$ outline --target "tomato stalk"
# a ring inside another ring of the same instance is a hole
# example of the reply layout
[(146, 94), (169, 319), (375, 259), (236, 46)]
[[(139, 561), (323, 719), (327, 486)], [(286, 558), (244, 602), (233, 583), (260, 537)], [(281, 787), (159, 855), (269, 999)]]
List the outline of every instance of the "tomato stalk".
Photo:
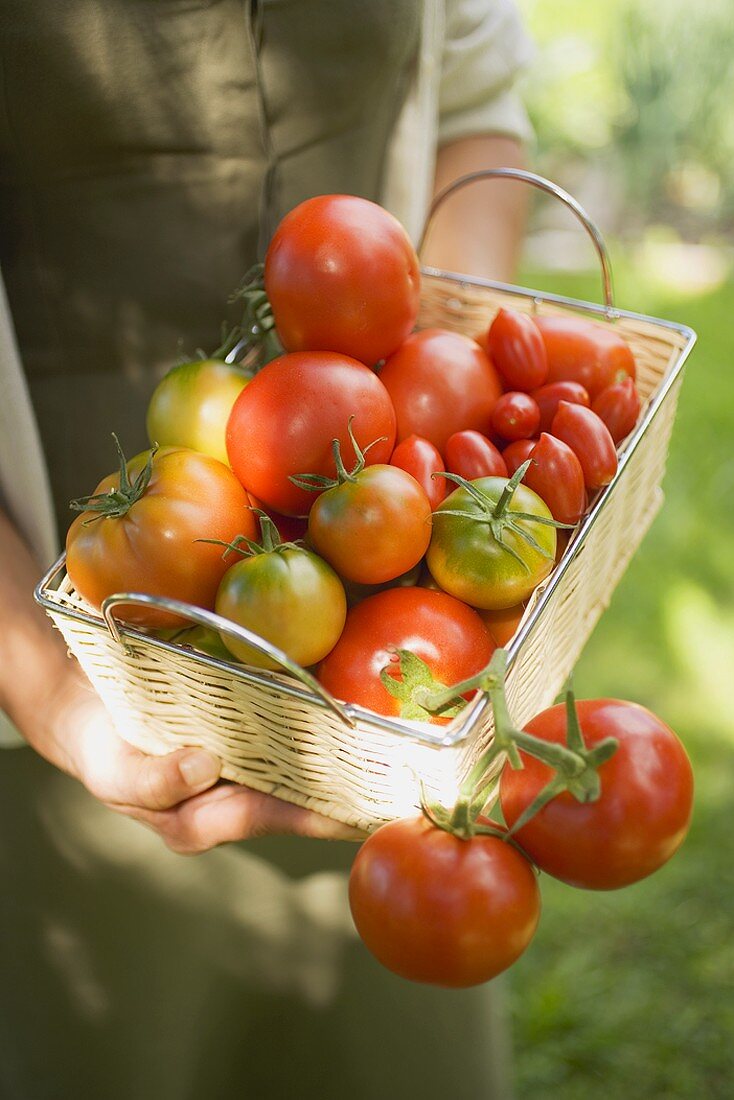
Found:
[(569, 528), (573, 526), (546, 517), (509, 509), (510, 505), (519, 485), (532, 463), (529, 458), (515, 472), (507, 482), (498, 500), (494, 502), (489, 495), (472, 482), (461, 476), (447, 471), (435, 473), (431, 476), (447, 478), (466, 490), (479, 507), (479, 513), (441, 507), (434, 515), (434, 519), (443, 516), (452, 515), (488, 525), (494, 539), (509, 554), (518, 561), (526, 572), (531, 571), (528, 563), (503, 537), (505, 530), (510, 530), (544, 558), (549, 559), (553, 557), (518, 520), (523, 520), (556, 528)]
[(341, 452), (341, 445), (338, 438), (332, 439), (331, 443), (336, 471), (336, 478), (309, 473), (290, 475), (289, 480), (298, 487), (313, 492), (320, 492), (337, 487), (348, 482), (355, 482), (358, 474), (366, 467), (366, 455), (372, 447), (386, 440), (388, 436), (383, 436), (376, 439), (362, 449), (354, 436), (352, 425), (355, 418), (352, 414), (348, 419), (348, 433), (355, 455), (355, 464), (350, 472), (346, 469)]
[(229, 298), (230, 302), (242, 301), (244, 305), (242, 320), (237, 323), (223, 336), (221, 346), (212, 353), (211, 358), (223, 359), (243, 341), (260, 348), (261, 356), (258, 369), (283, 353), (283, 349), (278, 338), (272, 308), (264, 287), (264, 265), (260, 263), (253, 266), (244, 277), (240, 285)]
[(276, 524), (265, 512), (257, 508), (250, 509), (258, 518), (261, 536), (259, 541), (240, 534), (230, 542), (214, 539), (197, 539), (196, 541), (225, 547), (223, 560), (232, 552), (239, 553), (244, 557), (288, 550), (300, 550), (304, 549), (296, 542), (285, 542), (281, 540)]
[[(548, 801), (567, 790), (581, 803), (596, 801), (602, 792), (598, 769), (617, 750), (618, 742), (614, 737), (605, 738), (592, 749), (586, 747), (577, 714), (574, 694), (570, 686), (566, 689), (567, 732), (565, 745), (546, 741), (519, 728), (512, 722), (505, 694), (506, 650), (498, 649), (486, 669), (476, 675), (443, 690), (431, 692), (425, 688), (418, 688), (414, 697), (416, 704), (432, 714), (472, 690), (487, 690), (492, 703), (495, 730), (492, 744), (475, 763), (462, 784), (456, 804), (442, 827), (465, 838), (475, 833), (477, 818), (488, 801), (496, 782), (495, 763), (504, 755), (513, 770), (523, 768), (519, 749), (553, 768), (554, 775), (514, 824), (507, 836), (517, 833)], [(435, 807), (429, 806), (429, 816), (438, 823)]]
[(106, 492), (82, 497), (70, 501), (70, 509), (80, 512), (94, 512), (99, 513), (85, 521), (83, 525), (86, 526), (102, 518), (119, 518), (125, 515), (136, 502), (143, 496), (150, 482), (154, 458), (158, 448), (154, 446), (150, 451), (145, 465), (132, 483), (129, 478), (126, 459), (116, 434), (112, 433), (119, 459), (119, 487)]

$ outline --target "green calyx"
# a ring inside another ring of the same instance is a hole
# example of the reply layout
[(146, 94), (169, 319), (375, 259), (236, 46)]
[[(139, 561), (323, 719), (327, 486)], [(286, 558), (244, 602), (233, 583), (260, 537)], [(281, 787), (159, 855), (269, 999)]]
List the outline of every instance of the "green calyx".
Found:
[(419, 699), (426, 693), (430, 695), (446, 689), (433, 675), (427, 664), (420, 657), (405, 649), (398, 649), (396, 653), (399, 664), (399, 678), (391, 673), (391, 665), (384, 668), (380, 673), (381, 682), (389, 694), (400, 701), (400, 717), (410, 720), (421, 721), (430, 721), (435, 715), (450, 718), (458, 714), (466, 704), (464, 700), (451, 700), (434, 709), (430, 710), (420, 704)]
[(442, 472), (431, 475), (448, 478), (468, 493), (478, 510), (472, 511), (440, 507), (434, 514), (434, 521), (441, 516), (455, 516), (487, 525), (495, 541), (529, 573), (530, 568), (527, 562), (505, 539), (505, 532), (510, 531), (543, 557), (549, 560), (554, 558), (527, 529), (526, 524), (530, 522), (555, 528), (567, 528), (571, 526), (547, 517), (510, 509), (510, 505), (519, 486), (533, 460), (527, 459), (507, 482), (498, 500), (494, 500), (474, 483), (456, 474), (448, 472)]
[(153, 461), (158, 449), (157, 444), (150, 450), (145, 466), (131, 483), (128, 475), (127, 462), (116, 434), (112, 433), (117, 451), (119, 463), (119, 487), (106, 492), (73, 499), (69, 505), (72, 510), (80, 512), (95, 512), (95, 515), (84, 521), (84, 526), (103, 518), (122, 518), (130, 509), (144, 494), (149, 484), (152, 473)]
[[(413, 705), (431, 714), (442, 713), (444, 707), (459, 706), (462, 695), (473, 690), (485, 690), (490, 696), (493, 710), (495, 733), (490, 747), (474, 765), (464, 780), (455, 806), (451, 810), (424, 802), (423, 809), (433, 823), (465, 839), (490, 829), (509, 840), (553, 798), (566, 790), (580, 803), (595, 802), (601, 795), (601, 781), (597, 770), (617, 751), (618, 743), (615, 738), (606, 738), (591, 749), (586, 748), (571, 687), (566, 687), (565, 698), (567, 719), (566, 744), (549, 742), (515, 726), (511, 719), (506, 701), (505, 684), (507, 652), (498, 648), (487, 667), (475, 676), (442, 690), (434, 691), (422, 686), (413, 695)], [(510, 829), (505, 832), (477, 820), (496, 791), (500, 766), (505, 761), (515, 770), (523, 767), (520, 751), (541, 761), (553, 769), (552, 777)]]
[(253, 266), (244, 277), (240, 285), (229, 297), (230, 303), (242, 302), (243, 306), (243, 314), (241, 320), (229, 329), (223, 329), (221, 346), (211, 354), (211, 358), (224, 359), (240, 345), (250, 348), (257, 347), (260, 352), (259, 360), (255, 369), (259, 369), (284, 352), (277, 335), (272, 309), (264, 287), (264, 264), (260, 263)]
[(289, 480), (299, 488), (313, 492), (322, 492), (339, 486), (347, 482), (355, 482), (358, 474), (364, 470), (366, 463), (366, 455), (370, 449), (379, 443), (384, 441), (388, 438), (384, 436), (373, 441), (362, 449), (355, 438), (352, 426), (355, 416), (350, 415), (347, 428), (350, 441), (354, 450), (356, 461), (351, 471), (347, 471), (341, 453), (341, 445), (338, 438), (334, 438), (331, 443), (336, 470), (336, 477), (332, 478), (321, 475), (307, 473), (289, 476)]
[(304, 547), (298, 542), (285, 542), (281, 540), (277, 527), (269, 515), (257, 508), (250, 509), (258, 518), (261, 536), (259, 541), (243, 535), (238, 535), (230, 542), (217, 539), (200, 539), (196, 541), (224, 547), (223, 560), (227, 558), (230, 553), (235, 552), (245, 557), (271, 553), (279, 553), (292, 550), (305, 552)]

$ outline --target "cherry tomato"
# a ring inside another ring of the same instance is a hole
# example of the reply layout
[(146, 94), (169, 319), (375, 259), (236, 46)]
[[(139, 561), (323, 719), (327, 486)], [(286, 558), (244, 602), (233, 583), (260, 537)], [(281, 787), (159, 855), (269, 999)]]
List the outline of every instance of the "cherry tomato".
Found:
[(563, 523), (576, 524), (586, 510), (587, 500), (583, 469), (573, 450), (560, 439), (543, 432), (530, 454), (531, 464), (523, 479), (523, 483), (535, 491), (548, 506), (554, 519)]
[(507, 474), (511, 477), (522, 464), (528, 459), (533, 448), (537, 442), (537, 439), (528, 439), (526, 440), (519, 440), (510, 444), (502, 450), (502, 455), (507, 467)]
[[(469, 490), (460, 486), (446, 498), (434, 513), (432, 537), (426, 559), (429, 570), (442, 589), (476, 608), (495, 609), (510, 607), (524, 601), (553, 568), (556, 549), (556, 533), (553, 526), (526, 519), (512, 521), (541, 547), (542, 553), (509, 527), (500, 532), (501, 540), (487, 521), (487, 514)], [(547, 506), (535, 492), (520, 483), (505, 514), (511, 518), (514, 511), (551, 520), (551, 515)], [(507, 478), (481, 478), (472, 483), (472, 489), (481, 491), (492, 505), (497, 505), (507, 486)], [(451, 515), (455, 510), (467, 515)]]
[(518, 391), (508, 391), (499, 398), (492, 412), (492, 426), (495, 432), (505, 440), (512, 441), (531, 438), (537, 435), (540, 422), (540, 410), (534, 399), (528, 394)]
[(449, 436), (464, 429), (475, 429), (483, 433), (489, 429), (492, 409), (502, 391), (499, 377), (486, 354), (475, 341), (457, 333), (435, 328), (415, 333), (388, 359), (380, 373), (380, 377), (392, 399), (397, 417), (397, 437), (400, 442), (412, 434), (427, 438), (442, 454)]
[(522, 603), (512, 607), (496, 610), (483, 610), (479, 612), (481, 618), (497, 646), (506, 647), (514, 636), (525, 611), (526, 604)]
[[(154, 453), (145, 452), (126, 462), (126, 474), (132, 486), (127, 507), (121, 504), (118, 514), (105, 514), (92, 510), (93, 500), (71, 524), (66, 539), (67, 572), (78, 593), (97, 609), (106, 597), (118, 592), (135, 592), (176, 599), (211, 611), (219, 583), (230, 563), (223, 560), (221, 547), (197, 540), (216, 539), (229, 543), (240, 533), (252, 538), (256, 530), (246, 493), (229, 468), (208, 455), (181, 448), (164, 448)], [(128, 622), (149, 627), (169, 627), (182, 624), (181, 617), (153, 609), (130, 605), (119, 610)], [(101, 480), (94, 495), (120, 493), (121, 477), (119, 472)], [(136, 495), (134, 485), (142, 475), (150, 458), (150, 479)]]
[(633, 380), (628, 377), (604, 389), (596, 396), (591, 408), (605, 423), (614, 441), (618, 443), (628, 435), (636, 425), (641, 407), (640, 398)]
[(636, 371), (634, 357), (628, 344), (611, 326), (574, 316), (536, 317), (536, 323), (542, 335), (548, 358), (548, 383), (571, 379), (579, 383), (587, 390), (592, 401), (601, 390), (627, 376), (634, 379)]
[(549, 383), (533, 391), (531, 395), (538, 405), (540, 412), (539, 432), (549, 432), (560, 401), (564, 400), (570, 403), (580, 404), (586, 407), (590, 407), (590, 399), (588, 393), (580, 383), (569, 381), (561, 381), (561, 382)]
[(208, 454), (228, 465), (225, 437), (226, 425), (234, 402), (248, 381), (248, 377), (237, 367), (217, 360), (198, 360), (174, 366), (159, 383), (154, 391), (149, 404), (146, 423), (148, 437), (152, 445), (185, 447)]
[(548, 365), (544, 342), (533, 319), (528, 315), (512, 310), (500, 309), (488, 330), (487, 345), (492, 360), (508, 388), (527, 392), (543, 384), (548, 376)]
[[(333, 695), (347, 702), (357, 703), (382, 715), (397, 716), (401, 715), (401, 702), (384, 687), (380, 675), (384, 668), (398, 675), (399, 665), (396, 649), (407, 649), (425, 662), (439, 682), (447, 687), (481, 671), (490, 660), (495, 647), (477, 613), (450, 595), (422, 588), (409, 587), (389, 589), (369, 597), (349, 611), (343, 633), (335, 647), (320, 665), (317, 674), (319, 680)], [(431, 721), (440, 722), (445, 720), (434, 717)]]
[(278, 226), (265, 256), (264, 283), (282, 344), (288, 351), (333, 351), (347, 355), (371, 366), (390, 355), (408, 337), (414, 326), (419, 308), (420, 276), (418, 260), (407, 233), (393, 216), (373, 202), (353, 195), (323, 195), (306, 200), (289, 212)]
[[(346, 596), (341, 582), (329, 565), (314, 553), (301, 548), (280, 546), (270, 551), (254, 553), (231, 565), (222, 579), (216, 598), (216, 613), (244, 627), (278, 647), (300, 665), (306, 667), (320, 661), (338, 641), (346, 618)], [(222, 641), (235, 657), (248, 664), (263, 668), (277, 669), (278, 663), (222, 631)]]
[(422, 558), (430, 541), (432, 509), (427, 496), (414, 477), (395, 466), (379, 464), (367, 467), (340, 484), (323, 492), (314, 503), (309, 516), (308, 533), (312, 546), (344, 579), (361, 584), (379, 584), (392, 580), (413, 568)]
[(489, 476), (507, 477), (507, 468), (501, 453), (487, 437), (476, 431), (466, 430), (452, 434), (446, 442), (445, 453), (448, 470), (461, 476), (468, 480)]
[(393, 450), (395, 434), (395, 415), (388, 393), (376, 374), (357, 360), (330, 352), (307, 352), (285, 355), (267, 364), (241, 393), (234, 406), (227, 427), (227, 447), (231, 465), (239, 480), (268, 507), (287, 515), (306, 515), (317, 496), (291, 483), (290, 477), (308, 472), (333, 477), (336, 469), (332, 449), (332, 439), (339, 439), (344, 462), (350, 469), (356, 457), (348, 435), (349, 418), (354, 416), (353, 431), (361, 447), (380, 439), (367, 453), (367, 464), (387, 462)]
[(350, 874), (349, 899), (355, 926), (366, 947), (386, 968), (409, 980), (458, 989), (483, 983), (509, 967), (525, 951), (535, 932), (540, 917), (540, 895), (535, 873), (526, 859), (510, 844), (495, 836), (476, 836), (466, 841), (433, 826), (425, 817), (392, 822), (379, 828), (360, 848)]
[(586, 487), (591, 491), (606, 485), (612, 480), (617, 469), (618, 463), (614, 442), (605, 424), (597, 414), (583, 406), (561, 401), (554, 417), (551, 430), (552, 435), (566, 443), (575, 453), (582, 467)]
[(440, 477), (432, 478), (433, 473), (443, 472), (445, 468), (442, 456), (434, 445), (428, 440), (416, 435), (411, 435), (397, 445), (390, 459), (390, 464), (404, 470), (416, 479), (426, 494), (433, 510), (444, 498), (448, 490), (447, 480)]
[[(572, 885), (594, 889), (614, 889), (642, 879), (657, 869), (675, 853), (686, 835), (692, 810), (693, 776), (687, 753), (672, 730), (647, 709), (632, 703), (610, 699), (580, 701), (577, 705), (579, 721), (587, 749), (609, 736), (617, 738), (619, 747), (613, 756), (600, 766), (601, 795), (596, 802), (580, 803), (567, 791), (555, 797), (517, 832), (517, 841), (542, 870)], [(522, 753), (523, 769), (516, 772), (506, 766), (501, 776), (501, 802), (506, 821), (511, 826), (553, 775), (550, 767)], [(566, 707), (561, 703), (539, 714), (525, 728), (532, 734), (552, 743), (566, 742)]]

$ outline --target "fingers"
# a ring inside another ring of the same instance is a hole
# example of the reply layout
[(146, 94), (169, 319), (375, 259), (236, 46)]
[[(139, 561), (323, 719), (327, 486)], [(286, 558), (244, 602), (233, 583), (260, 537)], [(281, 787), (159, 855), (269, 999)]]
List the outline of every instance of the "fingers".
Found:
[(137, 816), (158, 831), (171, 849), (182, 854), (197, 854), (227, 842), (246, 840), (273, 834), (296, 835), (321, 839), (362, 840), (365, 835), (360, 831), (269, 795), (228, 784), (223, 784), (163, 813), (145, 811)]

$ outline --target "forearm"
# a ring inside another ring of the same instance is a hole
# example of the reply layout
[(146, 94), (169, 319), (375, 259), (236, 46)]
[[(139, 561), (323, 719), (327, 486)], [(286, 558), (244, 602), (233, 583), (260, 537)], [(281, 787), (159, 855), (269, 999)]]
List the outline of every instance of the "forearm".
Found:
[(69, 659), (63, 639), (52, 627), (44, 612), (35, 604), (32, 595), (40, 570), (22, 539), (5, 515), (0, 511), (0, 709), (4, 710), (20, 731), (39, 753), (64, 770), (73, 771), (66, 739), (56, 727), (62, 696), (66, 701), (84, 692), (84, 683), (76, 663)]
[[(519, 256), (525, 224), (528, 198), (527, 187), (514, 181), (491, 180), (474, 184), (452, 195), (436, 215), (421, 258), (426, 265), (461, 273), (508, 281), (513, 279)], [(523, 146), (513, 138), (490, 134), (463, 138), (446, 144), (438, 152), (435, 177), (435, 194), (462, 175), (485, 168), (526, 166)]]

